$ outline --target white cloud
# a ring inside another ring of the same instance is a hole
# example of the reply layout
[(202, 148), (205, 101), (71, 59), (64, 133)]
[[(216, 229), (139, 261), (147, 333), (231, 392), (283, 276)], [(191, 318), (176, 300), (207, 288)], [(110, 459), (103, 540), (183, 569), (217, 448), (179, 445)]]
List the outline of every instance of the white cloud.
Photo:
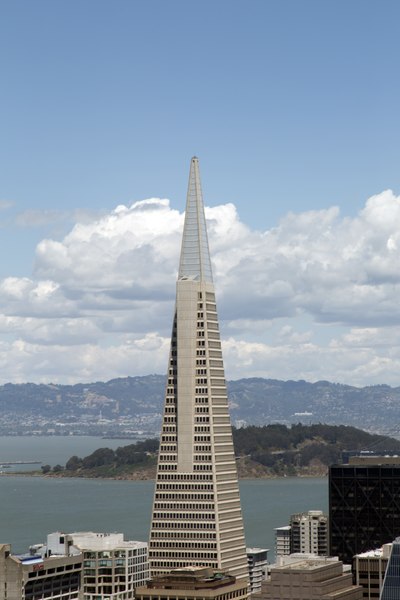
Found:
[(2, 199), (1, 201), (0, 199), (0, 210), (6, 210), (14, 206), (14, 202), (7, 200)]
[(60, 211), (50, 210), (26, 210), (17, 214), (15, 218), (15, 222), (17, 226), (26, 228), (35, 227), (39, 227), (50, 224), (65, 220), (67, 214)]
[[(275, 229), (256, 232), (241, 222), (234, 206), (229, 204), (206, 209), (214, 273), (225, 344), (227, 375), (231, 378), (254, 375), (288, 379), (327, 379), (362, 385), (369, 382), (399, 384), (400, 349), (397, 342), (400, 325), (400, 199), (389, 190), (369, 199), (356, 218), (342, 218), (338, 208), (285, 215)], [(183, 221), (183, 215), (171, 208), (167, 200), (149, 199), (116, 209), (105, 216), (83, 214), (63, 239), (43, 239), (37, 246), (34, 271), (31, 278), (8, 277), (0, 282), (0, 331), (2, 338), (0, 352), (3, 380), (86, 380), (165, 371)]]
[[(14, 218), (14, 222), (17, 227), (26, 228), (38, 228), (50, 225), (62, 226), (62, 229), (69, 224), (71, 226), (77, 222), (82, 223), (88, 223), (101, 216), (98, 212), (93, 211), (81, 210), (64, 211), (44, 209), (28, 209), (17, 213)], [(0, 202), (0, 209), (12, 207), (14, 203)]]
[(2, 372), (7, 368), (7, 377), (2, 377), (2, 381), (12, 381), (19, 383), (28, 381), (43, 382), (63, 382), (67, 383), (82, 382), (90, 382), (96, 380), (104, 380), (114, 377), (122, 377), (132, 373), (133, 367), (139, 373), (159, 373), (166, 369), (166, 363), (164, 359), (169, 341), (154, 334), (148, 334), (143, 338), (136, 340), (118, 340), (118, 343), (107, 346), (87, 343), (72, 347), (62, 344), (45, 345), (18, 339), (11, 343), (0, 342), (0, 367)]

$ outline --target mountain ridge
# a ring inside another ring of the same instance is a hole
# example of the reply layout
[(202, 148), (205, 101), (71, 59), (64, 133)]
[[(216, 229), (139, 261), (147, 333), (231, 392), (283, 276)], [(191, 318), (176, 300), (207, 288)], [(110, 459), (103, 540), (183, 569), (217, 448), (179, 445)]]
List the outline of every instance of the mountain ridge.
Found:
[[(0, 409), (1, 413), (0, 434), (18, 434), (36, 431), (40, 433), (65, 433), (105, 435), (132, 434), (139, 431), (150, 433), (158, 432), (160, 427), (166, 377), (161, 374), (115, 378), (105, 382), (65, 384), (6, 383), (0, 387)], [(232, 422), (237, 426), (276, 423), (291, 424), (300, 422), (354, 425), (372, 432), (395, 435), (400, 428), (400, 388), (382, 384), (372, 386), (358, 387), (321, 380), (316, 382), (270, 379), (256, 377), (227, 381)]]

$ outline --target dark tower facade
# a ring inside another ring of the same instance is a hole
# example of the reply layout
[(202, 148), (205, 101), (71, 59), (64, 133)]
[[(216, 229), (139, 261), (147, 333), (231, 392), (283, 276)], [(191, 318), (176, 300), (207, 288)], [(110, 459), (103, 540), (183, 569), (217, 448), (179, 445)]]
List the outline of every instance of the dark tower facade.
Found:
[(373, 464), (361, 464), (335, 465), (330, 468), (329, 479), (330, 555), (339, 557), (343, 562), (351, 564), (354, 555), (363, 552), (380, 547), (396, 538), (400, 531), (400, 464), (394, 464), (394, 460), (382, 457), (379, 465), (376, 456)]

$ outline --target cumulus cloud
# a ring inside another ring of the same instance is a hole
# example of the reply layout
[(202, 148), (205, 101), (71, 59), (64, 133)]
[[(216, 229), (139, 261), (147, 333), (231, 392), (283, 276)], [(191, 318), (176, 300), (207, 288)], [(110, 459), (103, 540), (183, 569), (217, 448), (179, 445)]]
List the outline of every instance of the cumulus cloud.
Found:
[[(339, 208), (285, 215), (274, 229), (254, 231), (241, 221), (233, 204), (205, 208), (222, 326), (228, 377), (261, 376), (289, 379), (327, 379), (362, 385), (369, 382), (398, 384), (400, 353), (397, 341), (400, 325), (398, 302), (400, 290), (400, 199), (388, 190), (369, 199), (355, 218), (341, 217)], [(65, 237), (44, 239), (37, 245), (33, 275), (28, 278), (9, 277), (0, 281), (0, 331), (2, 338), (0, 361), (4, 380), (86, 380), (165, 371), (184, 215), (171, 207), (168, 200), (153, 198), (126, 206), (120, 205), (107, 215), (82, 214)]]

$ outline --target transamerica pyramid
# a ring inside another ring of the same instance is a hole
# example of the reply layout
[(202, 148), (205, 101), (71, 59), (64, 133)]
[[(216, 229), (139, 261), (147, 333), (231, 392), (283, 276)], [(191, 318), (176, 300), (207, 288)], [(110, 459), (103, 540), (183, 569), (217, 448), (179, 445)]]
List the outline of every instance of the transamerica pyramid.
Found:
[(233, 445), (219, 329), (200, 179), (198, 158), (194, 157), (191, 161), (183, 237), (176, 293), (176, 301), (170, 350), (163, 420), (149, 546), (150, 571), (153, 577), (177, 568), (189, 566), (207, 566), (228, 571), (239, 579), (248, 579), (248, 570), (237, 474)]

